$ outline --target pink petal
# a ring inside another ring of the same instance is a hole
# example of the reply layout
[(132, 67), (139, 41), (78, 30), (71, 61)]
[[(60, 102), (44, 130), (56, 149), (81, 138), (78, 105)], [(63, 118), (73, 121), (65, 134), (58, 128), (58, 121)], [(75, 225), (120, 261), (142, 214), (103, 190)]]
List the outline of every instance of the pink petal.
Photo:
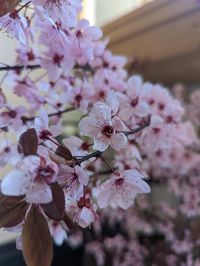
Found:
[(79, 218), (79, 224), (84, 228), (86, 227), (93, 222), (95, 217), (94, 216), (94, 215), (91, 210), (85, 207), (83, 207), (80, 213)]
[(149, 109), (149, 105), (148, 107), (147, 103), (143, 102), (139, 102), (137, 106), (134, 108), (134, 112), (137, 116), (142, 117), (144, 117), (148, 115), (150, 110)]
[(101, 134), (97, 135), (94, 139), (94, 145), (93, 147), (95, 150), (104, 151), (108, 148), (110, 143), (110, 139), (107, 137)]
[(99, 28), (94, 26), (91, 26), (87, 28), (86, 32), (86, 36), (91, 39), (93, 40), (97, 40), (101, 38), (102, 36), (102, 32)]
[(78, 166), (75, 166), (75, 173), (77, 174), (79, 182), (84, 185), (86, 185), (84, 186), (88, 185), (89, 179), (89, 177), (84, 169)]
[(94, 118), (95, 117), (97, 121), (97, 125), (110, 125), (111, 123), (111, 108), (107, 105), (103, 103), (99, 102), (98, 103), (97, 102), (92, 110), (92, 114), (94, 114)]
[(35, 182), (33, 186), (26, 194), (26, 201), (30, 203), (43, 204), (44, 204), (48, 203), (52, 201), (52, 192), (49, 186), (45, 184), (36, 183)]
[(125, 182), (134, 186), (136, 194), (137, 193), (150, 193), (151, 190), (149, 185), (142, 179), (142, 175), (136, 170), (127, 170), (122, 173), (122, 174), (125, 178)]
[(121, 208), (126, 210), (127, 209), (132, 205), (134, 201), (134, 196), (132, 195), (130, 196), (126, 195), (125, 198), (123, 194), (119, 194), (118, 201), (118, 206)]
[(128, 140), (127, 142), (127, 137), (122, 133), (116, 133), (118, 134), (114, 134), (111, 138), (111, 147), (116, 150), (119, 151), (123, 149), (124, 149), (127, 144)]
[(30, 183), (30, 179), (29, 177), (25, 175), (25, 173), (19, 170), (14, 170), (10, 172), (9, 172), (2, 181), (1, 184), (1, 190), (3, 194), (13, 196), (24, 195), (26, 192)]
[(103, 190), (98, 194), (97, 201), (99, 208), (104, 208), (108, 206), (109, 204), (111, 193), (111, 189), (106, 188), (108, 189)]
[(99, 129), (93, 125), (91, 125), (91, 118), (89, 117), (84, 117), (79, 123), (79, 127), (82, 134), (88, 136), (94, 137), (99, 131)]

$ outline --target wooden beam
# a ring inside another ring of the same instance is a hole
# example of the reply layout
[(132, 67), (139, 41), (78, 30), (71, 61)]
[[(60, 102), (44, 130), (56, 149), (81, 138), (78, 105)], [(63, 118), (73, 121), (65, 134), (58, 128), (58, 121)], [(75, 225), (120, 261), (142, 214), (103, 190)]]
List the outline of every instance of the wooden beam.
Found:
[[(199, 55), (200, 39), (200, 4), (195, 0), (156, 0), (129, 14), (105, 26), (103, 30), (106, 36), (110, 38), (109, 48), (115, 53), (124, 54), (130, 58), (135, 57), (139, 58), (142, 62), (146, 62), (146, 67), (140, 68), (141, 74), (150, 79), (154, 79), (166, 82), (171, 80), (176, 81), (184, 80), (189, 81), (200, 81), (200, 72), (199, 65), (200, 59)], [(184, 63), (188, 66), (183, 66)]]

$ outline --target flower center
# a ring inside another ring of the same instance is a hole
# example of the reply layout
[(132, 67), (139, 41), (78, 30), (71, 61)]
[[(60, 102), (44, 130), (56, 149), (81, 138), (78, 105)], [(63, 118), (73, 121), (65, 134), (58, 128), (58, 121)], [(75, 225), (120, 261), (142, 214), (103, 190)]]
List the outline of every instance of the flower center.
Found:
[(139, 100), (137, 96), (136, 98), (134, 98), (131, 102), (131, 106), (134, 107), (137, 105)]
[(83, 142), (81, 146), (81, 148), (85, 151), (87, 151), (89, 147), (90, 146), (88, 142)]
[(155, 134), (159, 134), (160, 132), (160, 128), (153, 128), (154, 135)]
[(77, 104), (77, 107), (80, 107), (81, 99), (82, 101), (82, 97), (79, 93), (77, 96), (76, 94), (75, 100)]
[(11, 150), (9, 146), (7, 146), (4, 148), (4, 152), (9, 153)]
[(50, 136), (52, 136), (51, 132), (47, 130), (43, 130), (40, 134), (39, 137), (44, 140), (47, 139), (49, 139)]
[(9, 111), (9, 114), (10, 118), (14, 118), (12, 119), (16, 118), (17, 114), (18, 113), (14, 110), (10, 110), (12, 111)]
[(165, 109), (165, 105), (163, 103), (159, 103), (158, 106), (159, 110), (162, 111)]
[(85, 199), (84, 197), (81, 197), (78, 202), (78, 206), (80, 209), (84, 207), (90, 208), (91, 202), (90, 204), (90, 199), (89, 198)]
[(114, 130), (112, 126), (108, 125), (104, 126), (102, 130), (102, 134), (105, 135), (110, 138), (114, 132)]
[(41, 181), (45, 180), (47, 183), (51, 183), (52, 177), (53, 176), (55, 172), (51, 167), (47, 165), (48, 166), (43, 167), (39, 167), (37, 173), (37, 175), (35, 181)]
[(117, 186), (121, 186), (124, 182), (124, 178), (118, 178), (115, 182), (116, 187)]
[(53, 60), (54, 64), (58, 65), (59, 66), (60, 66), (62, 59), (63, 61), (64, 56), (63, 55), (55, 54)]

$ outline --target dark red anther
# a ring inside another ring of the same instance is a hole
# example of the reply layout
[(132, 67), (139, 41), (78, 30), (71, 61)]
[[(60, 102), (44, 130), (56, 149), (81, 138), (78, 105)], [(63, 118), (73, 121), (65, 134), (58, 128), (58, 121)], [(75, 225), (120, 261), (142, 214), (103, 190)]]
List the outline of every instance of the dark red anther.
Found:
[(102, 130), (102, 134), (103, 134), (110, 138), (114, 132), (114, 130), (112, 126), (108, 125), (104, 126)]

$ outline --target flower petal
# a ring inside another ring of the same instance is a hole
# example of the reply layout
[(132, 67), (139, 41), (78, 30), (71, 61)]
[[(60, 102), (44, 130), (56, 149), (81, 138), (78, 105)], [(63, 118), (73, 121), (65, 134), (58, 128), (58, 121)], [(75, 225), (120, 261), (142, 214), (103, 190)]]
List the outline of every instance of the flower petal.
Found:
[(79, 123), (79, 125), (78, 125), (82, 134), (88, 136), (94, 137), (97, 133), (98, 135), (99, 130), (96, 126), (92, 125), (91, 124), (91, 118), (89, 117), (84, 117)]
[(111, 138), (111, 147), (116, 150), (119, 151), (123, 149), (124, 149), (127, 144), (128, 140), (127, 142), (127, 137), (122, 133), (116, 133), (118, 134), (114, 134)]
[(108, 206), (109, 204), (111, 192), (111, 189), (110, 189), (106, 188), (108, 189), (103, 190), (99, 193), (97, 197), (97, 201), (99, 208), (104, 208)]
[(1, 189), (2, 193), (6, 195), (13, 196), (24, 195), (26, 192), (30, 183), (30, 180), (28, 176), (26, 176), (24, 172), (19, 170), (14, 170), (10, 172), (9, 172), (2, 181), (1, 184)]
[(30, 189), (26, 195), (26, 201), (30, 203), (43, 204), (44, 204), (48, 203), (52, 201), (52, 192), (49, 186), (44, 183), (45, 184), (35, 183), (34, 182), (34, 186)]
[(94, 144), (93, 148), (100, 151), (104, 151), (108, 148), (110, 143), (110, 139), (107, 137), (101, 134), (98, 134), (94, 139)]
[(80, 226), (82, 226), (84, 228), (91, 224), (94, 220), (95, 219), (94, 215), (91, 210), (85, 207), (83, 207), (80, 213), (79, 218), (79, 222)]
[(86, 185), (84, 186), (88, 185), (89, 179), (89, 177), (84, 169), (78, 166), (75, 166), (75, 173), (77, 174), (79, 182), (84, 185)]

